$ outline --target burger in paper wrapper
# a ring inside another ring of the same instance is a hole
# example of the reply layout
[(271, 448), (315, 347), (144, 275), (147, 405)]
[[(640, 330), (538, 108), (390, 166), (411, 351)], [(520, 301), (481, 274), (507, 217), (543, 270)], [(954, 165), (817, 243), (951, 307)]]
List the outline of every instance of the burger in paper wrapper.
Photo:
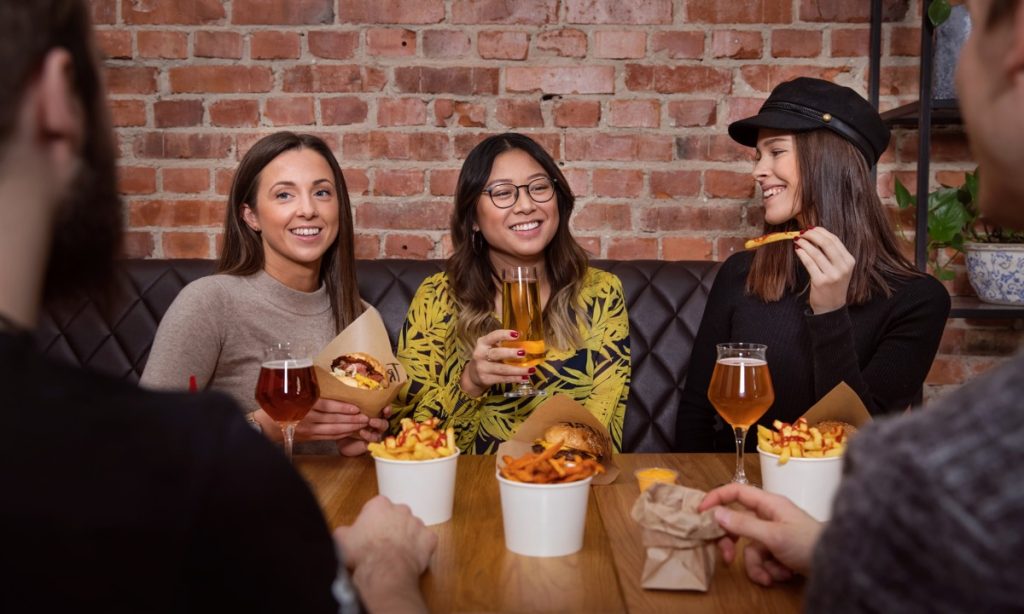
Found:
[(599, 485), (613, 483), (620, 471), (614, 461), (613, 448), (608, 430), (592, 413), (569, 396), (556, 394), (536, 407), (527, 419), (521, 424), (509, 440), (501, 444), (496, 451), (498, 469), (502, 468), (504, 455), (518, 458), (531, 451), (538, 445), (543, 447), (561, 440), (564, 445), (576, 448), (576, 453), (583, 451), (599, 458), (600, 463), (604, 466), (605, 472), (593, 477), (592, 484)]
[(363, 413), (372, 418), (378, 417), (384, 408), (392, 402), (407, 379), (405, 370), (393, 354), (386, 327), (379, 313), (373, 307), (367, 306), (363, 314), (353, 322), (321, 350), (314, 360), (314, 368), (317, 374), (321, 397), (346, 402), (358, 406)]

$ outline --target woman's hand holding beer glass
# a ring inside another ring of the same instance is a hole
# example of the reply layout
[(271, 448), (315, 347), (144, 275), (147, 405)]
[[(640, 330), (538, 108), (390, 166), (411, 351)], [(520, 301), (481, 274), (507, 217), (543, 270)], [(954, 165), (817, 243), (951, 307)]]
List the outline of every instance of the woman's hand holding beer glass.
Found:
[(733, 427), (737, 446), (736, 467), (732, 482), (748, 484), (743, 463), (743, 451), (747, 430), (764, 414), (774, 401), (774, 392), (766, 359), (767, 346), (761, 344), (741, 343), (722, 343), (717, 345), (717, 360), (708, 390), (708, 398), (723, 419)]
[(535, 366), (543, 360), (546, 350), (543, 334), (543, 323), (537, 274), (534, 267), (512, 266), (502, 270), (502, 329), (494, 331), (478, 339), (470, 360), (467, 364), (460, 381), (461, 388), (472, 397), (479, 397), (494, 384), (515, 384), (514, 388), (504, 394), (509, 397), (544, 395), (530, 384), (530, 377), (535, 371)]
[(535, 371), (535, 367), (510, 364), (505, 361), (525, 358), (526, 350), (521, 348), (503, 347), (503, 343), (517, 340), (519, 333), (514, 330), (499, 329), (479, 338), (460, 379), (460, 384), (464, 392), (471, 397), (478, 397), (485, 393), (491, 386), (503, 384), (516, 384), (529, 380), (529, 376)]

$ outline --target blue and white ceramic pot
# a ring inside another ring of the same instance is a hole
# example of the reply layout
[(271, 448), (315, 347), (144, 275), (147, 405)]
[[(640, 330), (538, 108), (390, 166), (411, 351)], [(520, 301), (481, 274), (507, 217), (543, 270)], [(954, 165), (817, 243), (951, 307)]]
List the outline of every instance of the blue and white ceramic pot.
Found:
[(993, 244), (968, 242), (964, 244), (968, 277), (969, 281), (980, 299), (986, 302), (1007, 305), (1024, 305), (1024, 244)]

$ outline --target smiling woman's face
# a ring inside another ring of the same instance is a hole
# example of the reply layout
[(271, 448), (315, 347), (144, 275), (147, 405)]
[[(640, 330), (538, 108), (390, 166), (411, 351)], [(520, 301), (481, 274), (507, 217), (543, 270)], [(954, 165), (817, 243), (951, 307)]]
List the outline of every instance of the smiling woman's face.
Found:
[[(511, 265), (521, 264), (542, 267), (544, 263), (544, 251), (555, 235), (559, 224), (558, 198), (555, 194), (546, 202), (535, 202), (525, 187), (520, 187), (515, 204), (505, 209), (497, 208), (485, 192), (478, 197), (476, 216), (480, 230), (490, 247), (490, 257), (496, 269)], [(499, 184), (507, 183), (522, 186), (538, 178), (550, 178), (539, 163), (523, 150), (513, 149), (496, 156), (484, 189), (487, 190)]]
[(768, 224), (778, 225), (800, 215), (800, 176), (795, 143), (791, 133), (768, 129), (761, 129), (758, 134), (753, 175), (760, 188), (765, 209), (764, 219)]
[(302, 148), (286, 151), (275, 158), (261, 171), (256, 192), (257, 206), (243, 205), (243, 216), (246, 223), (261, 234), (266, 270), (271, 271), (284, 271), (314, 270), (318, 272), (323, 255), (339, 233), (339, 201), (331, 167), (321, 155), (314, 150)]

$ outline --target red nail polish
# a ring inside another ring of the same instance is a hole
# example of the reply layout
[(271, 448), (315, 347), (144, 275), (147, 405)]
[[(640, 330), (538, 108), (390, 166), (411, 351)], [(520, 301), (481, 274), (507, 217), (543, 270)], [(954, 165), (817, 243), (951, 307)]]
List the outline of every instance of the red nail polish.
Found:
[(527, 382), (528, 382), (530, 378), (529, 377), (524, 375), (523, 377), (522, 375), (522, 381)]
[(525, 350), (518, 350), (517, 353), (518, 356), (525, 356)]
[(536, 368), (534, 367), (530, 367), (528, 372), (531, 374), (535, 373), (536, 372)]
[(510, 334), (512, 338), (517, 338), (519, 337), (519, 333), (516, 331), (511, 331)]

